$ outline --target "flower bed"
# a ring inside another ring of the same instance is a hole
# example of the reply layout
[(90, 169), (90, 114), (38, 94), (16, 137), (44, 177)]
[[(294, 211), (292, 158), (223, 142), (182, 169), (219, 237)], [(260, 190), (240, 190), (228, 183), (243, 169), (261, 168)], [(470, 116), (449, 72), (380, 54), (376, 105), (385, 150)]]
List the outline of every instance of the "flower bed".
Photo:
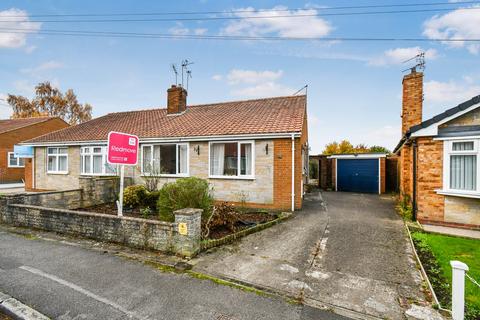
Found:
[(206, 250), (221, 245), (230, 243), (238, 239), (250, 234), (263, 230), (272, 226), (291, 217), (293, 213), (289, 212), (282, 212), (274, 219), (264, 223), (260, 223), (256, 225), (249, 227), (243, 229), (227, 235), (217, 239), (208, 239), (202, 240), (201, 245), (201, 250)]
[[(219, 226), (212, 228), (208, 236), (207, 240), (218, 240), (241, 232), (248, 229), (254, 228), (258, 225), (261, 225), (278, 219), (279, 215), (275, 213), (253, 211), (251, 212), (246, 212), (236, 213), (236, 217), (239, 221), (235, 223), (235, 230), (231, 230), (225, 226)], [(115, 203), (104, 203), (106, 204), (97, 205), (85, 208), (75, 209), (78, 211), (107, 214), (112, 215), (117, 215), (117, 207)], [(157, 213), (152, 212), (147, 216), (144, 215), (141, 208), (137, 207), (133, 208), (124, 208), (123, 215), (128, 217), (139, 218), (161, 221), (160, 217)]]
[[(439, 301), (443, 308), (450, 308), (451, 304), (451, 272), (450, 260), (459, 260), (467, 264), (470, 268), (469, 272), (473, 277), (478, 279), (480, 276), (480, 240), (470, 239), (416, 231), (412, 233), (412, 237), (417, 253), (435, 293)], [(465, 319), (474, 320), (480, 319), (480, 288), (477, 287), (467, 279), (465, 279), (466, 293), (466, 312)]]

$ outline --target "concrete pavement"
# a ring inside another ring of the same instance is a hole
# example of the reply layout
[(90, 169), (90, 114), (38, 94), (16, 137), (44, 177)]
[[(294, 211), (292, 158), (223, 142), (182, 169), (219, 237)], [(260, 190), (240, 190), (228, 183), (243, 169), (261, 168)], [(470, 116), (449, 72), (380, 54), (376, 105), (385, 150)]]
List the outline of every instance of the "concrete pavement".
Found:
[(202, 255), (196, 261), (195, 270), (248, 283), (299, 298), (309, 305), (333, 307), (338, 312), (362, 319), (369, 316), (393, 319), (403, 319), (405, 310), (413, 303), (425, 305), (424, 296), (421, 291), (421, 277), (416, 267), (401, 219), (395, 214), (393, 200), (387, 196), (347, 193), (323, 192), (324, 202), (319, 194), (309, 194), (303, 210), (298, 212), (295, 218), (243, 239), (239, 242)]
[(265, 296), (252, 292), (246, 292), (208, 280), (201, 280), (185, 274), (178, 274), (161, 271), (136, 261), (124, 259), (112, 254), (84, 248), (81, 244), (71, 245), (58, 241), (49, 241), (12, 234), (5, 228), (0, 228), (0, 290), (51, 318), (64, 320), (75, 319), (216, 319), (220, 320), (259, 319), (312, 319), (341, 320), (346, 319), (332, 313), (288, 302), (281, 298)]

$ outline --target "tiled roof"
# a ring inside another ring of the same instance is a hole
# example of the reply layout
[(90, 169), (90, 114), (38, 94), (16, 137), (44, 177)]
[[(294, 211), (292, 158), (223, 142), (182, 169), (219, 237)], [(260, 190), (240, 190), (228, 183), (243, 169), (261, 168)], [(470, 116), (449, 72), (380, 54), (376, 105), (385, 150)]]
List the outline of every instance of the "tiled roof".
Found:
[(26, 143), (91, 141), (106, 140), (109, 132), (114, 131), (123, 132), (136, 135), (142, 138), (185, 137), (248, 134), (281, 133), (301, 132), (305, 115), (306, 95), (279, 97), (188, 106), (184, 113), (176, 115), (167, 115), (167, 109), (155, 109), (125, 112), (111, 113), (75, 126), (67, 128), (29, 140)]
[(34, 117), (30, 118), (8, 119), (0, 119), (0, 134), (3, 133), (15, 130), (35, 124), (41, 123), (55, 118), (56, 117)]
[(478, 95), (468, 100), (433, 117), (420, 123), (420, 124), (410, 127), (410, 128), (401, 139), (395, 148), (393, 152), (397, 153), (411, 134), (422, 129), (430, 126), (443, 120), (444, 119), (456, 114), (469, 108), (475, 105), (480, 103), (480, 95)]

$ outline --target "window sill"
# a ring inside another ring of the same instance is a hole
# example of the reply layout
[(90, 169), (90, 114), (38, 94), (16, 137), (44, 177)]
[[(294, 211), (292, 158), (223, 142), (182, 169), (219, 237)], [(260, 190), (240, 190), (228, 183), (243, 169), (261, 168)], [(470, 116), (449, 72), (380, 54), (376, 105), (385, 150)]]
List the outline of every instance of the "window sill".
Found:
[(91, 174), (81, 173), (80, 176), (84, 177), (95, 176), (99, 177), (106, 176), (117, 176), (118, 174)]
[(190, 177), (190, 175), (186, 174), (167, 174), (155, 175), (151, 175), (143, 173), (142, 172), (141, 177), (142, 177), (165, 178), (183, 178)]
[(219, 179), (236, 180), (255, 180), (255, 177), (253, 176), (210, 176), (207, 178), (212, 179)]
[(15, 168), (19, 169), (20, 168), (21, 169), (26, 167), (24, 166), (8, 166), (8, 168), (13, 168), (11, 169)]
[(480, 199), (480, 192), (471, 191), (451, 190), (435, 190), (437, 194), (445, 195), (462, 197), (471, 198), (475, 198)]
[(67, 175), (69, 174), (68, 170), (67, 172), (47, 172), (47, 174), (52, 175)]

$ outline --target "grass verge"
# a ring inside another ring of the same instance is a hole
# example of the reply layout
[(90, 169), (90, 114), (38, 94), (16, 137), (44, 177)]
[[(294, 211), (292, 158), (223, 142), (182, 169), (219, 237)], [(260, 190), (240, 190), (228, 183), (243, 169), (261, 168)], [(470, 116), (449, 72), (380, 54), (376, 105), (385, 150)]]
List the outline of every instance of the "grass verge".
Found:
[[(480, 279), (480, 240), (463, 238), (422, 232), (413, 232), (412, 237), (418, 254), (436, 294), (443, 307), (451, 307), (451, 282), (452, 272), (450, 264), (450, 260), (457, 260), (466, 263), (469, 267), (469, 275), (475, 279)], [(467, 306), (467, 310), (466, 319), (480, 319), (480, 288), (466, 279), (466, 287), (465, 298)]]

